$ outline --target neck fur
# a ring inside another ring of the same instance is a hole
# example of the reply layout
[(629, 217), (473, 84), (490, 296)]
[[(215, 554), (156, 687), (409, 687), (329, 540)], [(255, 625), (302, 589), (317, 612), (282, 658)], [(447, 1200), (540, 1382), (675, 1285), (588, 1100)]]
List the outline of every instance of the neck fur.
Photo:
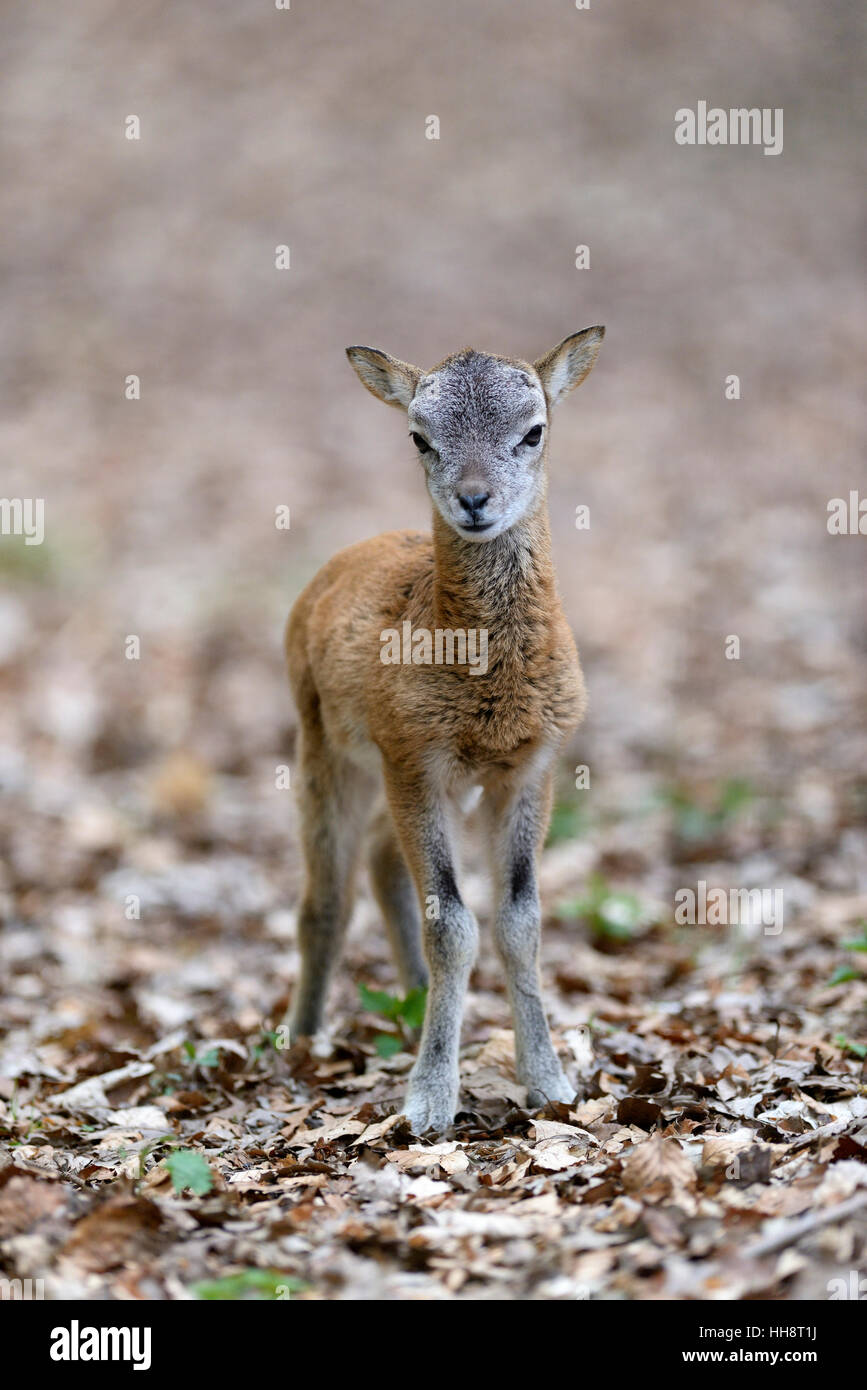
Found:
[(551, 620), (558, 606), (553, 572), (547, 502), (543, 494), (534, 511), (489, 542), (476, 543), (459, 536), (434, 509), (433, 528), (435, 565), (434, 576), (434, 613), (436, 626), (445, 629), (486, 629), (498, 660), (525, 659), (545, 643)]

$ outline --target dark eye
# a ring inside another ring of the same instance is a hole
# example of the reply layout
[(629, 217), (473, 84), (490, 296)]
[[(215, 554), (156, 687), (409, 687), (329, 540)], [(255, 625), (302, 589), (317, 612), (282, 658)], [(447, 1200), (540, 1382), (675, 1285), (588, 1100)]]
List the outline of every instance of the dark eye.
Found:
[(540, 441), (542, 433), (542, 425), (538, 424), (533, 427), (524, 437), (521, 441), (522, 445), (533, 447), (537, 445)]
[(412, 431), (410, 436), (419, 452), (422, 454), (428, 452), (430, 447), (423, 437)]

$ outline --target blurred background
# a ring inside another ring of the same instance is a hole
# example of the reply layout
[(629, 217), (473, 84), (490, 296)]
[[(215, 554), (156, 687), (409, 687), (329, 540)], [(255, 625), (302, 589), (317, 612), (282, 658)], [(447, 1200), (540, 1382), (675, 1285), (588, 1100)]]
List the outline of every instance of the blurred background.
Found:
[[(425, 367), (465, 344), (533, 359), (568, 333), (602, 321), (608, 334), (595, 372), (559, 412), (552, 432), (551, 501), (558, 576), (585, 666), (591, 710), (567, 755), (546, 870), (546, 905), (591, 880), (635, 902), (670, 905), (673, 886), (710, 874), (742, 885), (785, 884), (792, 911), (849, 922), (867, 890), (864, 539), (827, 534), (827, 500), (867, 486), (858, 451), (865, 309), (860, 259), (864, 139), (854, 93), (864, 14), (854, 0), (619, 3), (377, 3), (247, 0), (33, 3), (10, 10), (4, 22), (2, 312), (4, 494), (45, 499), (45, 544), (0, 538), (0, 778), (6, 959), (12, 980), (0, 1020), (27, 1044), (39, 1006), (42, 1035), (108, 1011), (129, 1031), (206, 1021), (212, 988), (241, 1030), (281, 1001), (295, 968), (291, 915), (298, 876), (291, 795), (275, 786), (276, 768), (292, 761), (294, 726), (280, 652), (284, 616), (301, 587), (336, 548), (388, 528), (427, 526), (427, 494), (402, 421), (363, 392), (342, 355), (346, 343), (370, 343)], [(785, 108), (784, 153), (676, 145), (673, 113), (697, 104)], [(355, 928), (349, 965), (391, 971)], [(590, 790), (575, 792), (572, 768), (590, 767)], [(741, 400), (724, 398), (727, 375), (740, 376)], [(590, 530), (574, 529), (577, 505), (590, 506)], [(129, 375), (140, 377), (140, 400), (124, 398)], [(277, 507), (291, 508), (290, 530), (275, 528)], [(728, 636), (740, 637), (740, 660), (725, 659)], [(127, 116), (139, 117), (140, 140), (125, 138)], [(290, 269), (274, 267), (280, 245), (290, 247)], [(428, 116), (439, 117), (440, 139), (425, 138)], [(128, 636), (140, 638), (140, 659), (126, 659)]]

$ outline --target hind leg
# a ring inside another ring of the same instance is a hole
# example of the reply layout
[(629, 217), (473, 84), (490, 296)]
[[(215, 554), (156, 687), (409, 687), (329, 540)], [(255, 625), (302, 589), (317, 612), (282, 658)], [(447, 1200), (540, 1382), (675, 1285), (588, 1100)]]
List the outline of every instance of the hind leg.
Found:
[(299, 769), (299, 802), (306, 881), (298, 918), (298, 941), (301, 957), (300, 974), (288, 1020), (291, 1039), (316, 1033), (322, 1027), (328, 989), (352, 909), (355, 872), (364, 820), (363, 801), (369, 793), (364, 776), (327, 745), (318, 719), (305, 720), (301, 734)]
[(372, 889), (384, 917), (401, 984), (405, 992), (427, 985), (428, 975), (423, 953), (421, 919), (417, 891), (403, 854), (388, 810), (384, 805), (376, 815), (372, 824), (368, 863)]

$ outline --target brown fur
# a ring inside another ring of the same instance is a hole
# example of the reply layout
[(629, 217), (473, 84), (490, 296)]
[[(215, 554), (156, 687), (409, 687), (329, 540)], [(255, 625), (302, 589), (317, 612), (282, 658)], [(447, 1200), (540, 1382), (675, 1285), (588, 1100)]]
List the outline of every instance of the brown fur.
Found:
[[(538, 906), (534, 868), (549, 814), (553, 755), (584, 714), (585, 690), (576, 648), (555, 589), (543, 472), (532, 477), (532, 505), (518, 520), (485, 544), (461, 534), (434, 506), (433, 535), (397, 531), (352, 545), (334, 556), (303, 591), (290, 614), (285, 640), (289, 675), (300, 718), (299, 770), (307, 881), (298, 920), (303, 969), (293, 1012), (293, 1034), (315, 1031), (321, 1024), (328, 980), (351, 907), (353, 878), (365, 821), (377, 784), (384, 784), (387, 805), (380, 807), (370, 861), (374, 888), (385, 913), (405, 987), (423, 982), (426, 974), (419, 944), (421, 927), (432, 983), (422, 1047), (406, 1107), (417, 1128), (447, 1124), (456, 1091), (460, 998), (475, 950), (475, 925), (459, 897), (453, 849), (451, 802), (472, 786), (481, 785), (487, 807), (500, 905), (497, 939), (507, 965), (516, 1020), (519, 1069), (537, 1099), (568, 1089), (550, 1045), (538, 992)], [(406, 620), (416, 629), (487, 629), (488, 673), (475, 675), (467, 665), (383, 665), (382, 631), (400, 629)], [(590, 364), (583, 334), (567, 341), (537, 365), (486, 358), (483, 371), (515, 370), (547, 405), (564, 390), (564, 372), (580, 381), (594, 361), (602, 331), (596, 333)], [(365, 361), (354, 363), (368, 389), (394, 405), (424, 398), (424, 373), (371, 350), (357, 349)], [(497, 403), (498, 376), (480, 409), (508, 413), (513, 395), (508, 381)], [(470, 413), (459, 402), (441, 428), (458, 434)], [(515, 464), (515, 471), (544, 468), (547, 440), (537, 462)], [(460, 376), (454, 389), (478, 391), (473, 379)], [(447, 360), (436, 372), (467, 359), (465, 354)], [(478, 474), (480, 453), (476, 448), (469, 466)]]
[[(286, 648), (290, 679), (303, 723), (318, 716), (330, 745), (350, 757), (372, 741), (387, 761), (407, 766), (423, 760), (432, 750), (441, 753), (459, 777), (470, 774), (486, 782), (500, 778), (541, 744), (575, 729), (585, 710), (585, 690), (574, 641), (556, 594), (546, 514), (533, 517), (508, 563), (451, 533), (439, 517), (435, 518), (433, 538), (417, 532), (392, 532), (352, 545), (334, 556), (299, 596), (287, 625)], [(461, 665), (382, 665), (380, 633), (409, 619), (414, 629), (478, 628), (489, 631), (489, 675), (477, 678)]]

